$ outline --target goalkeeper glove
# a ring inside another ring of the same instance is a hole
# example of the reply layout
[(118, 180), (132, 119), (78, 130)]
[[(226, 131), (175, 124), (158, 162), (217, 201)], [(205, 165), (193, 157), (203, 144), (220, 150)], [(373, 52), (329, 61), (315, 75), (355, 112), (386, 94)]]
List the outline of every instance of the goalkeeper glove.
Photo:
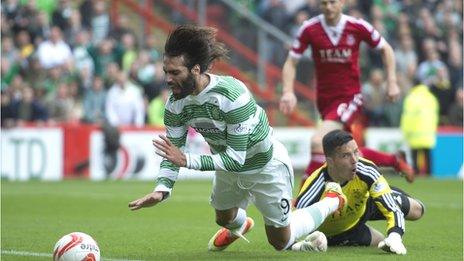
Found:
[(392, 232), (383, 241), (379, 242), (378, 247), (379, 248), (387, 252), (390, 252), (402, 255), (406, 255), (407, 251), (402, 241), (402, 240), (401, 236), (397, 233), (396, 232)]

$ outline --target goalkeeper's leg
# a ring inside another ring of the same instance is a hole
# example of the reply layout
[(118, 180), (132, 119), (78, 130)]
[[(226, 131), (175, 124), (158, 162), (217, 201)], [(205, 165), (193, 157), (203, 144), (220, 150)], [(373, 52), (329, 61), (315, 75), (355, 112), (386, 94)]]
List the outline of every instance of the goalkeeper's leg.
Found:
[(420, 200), (413, 198), (408, 194), (402, 190), (396, 187), (392, 187), (392, 195), (395, 200), (400, 207), (400, 208), (404, 215), (407, 220), (417, 220), (421, 218), (424, 214), (425, 210), (425, 206)]

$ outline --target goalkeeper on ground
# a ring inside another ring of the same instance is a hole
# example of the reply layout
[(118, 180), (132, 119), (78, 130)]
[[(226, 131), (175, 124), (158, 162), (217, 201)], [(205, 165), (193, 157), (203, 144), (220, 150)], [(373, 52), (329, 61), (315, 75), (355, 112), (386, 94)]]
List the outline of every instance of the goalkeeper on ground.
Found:
[[(405, 230), (405, 218), (409, 220), (416, 220), (422, 217), (424, 213), (424, 205), (418, 200), (411, 198), (404, 192), (398, 189), (390, 187), (385, 179), (379, 172), (375, 164), (368, 160), (360, 157), (358, 147), (350, 133), (340, 130), (334, 130), (323, 137), (323, 148), (326, 159), (326, 163), (309, 177), (304, 184), (295, 202), (295, 208), (303, 208), (319, 201), (324, 190), (324, 182), (334, 181), (340, 184), (344, 193), (347, 197), (348, 204), (343, 210), (326, 218), (325, 222), (317, 229), (327, 235), (328, 245), (365, 246), (377, 246), (386, 251), (398, 254), (406, 254), (406, 249), (402, 241), (402, 236)], [(387, 236), (386, 238), (378, 231), (366, 224), (367, 220), (387, 220)]]

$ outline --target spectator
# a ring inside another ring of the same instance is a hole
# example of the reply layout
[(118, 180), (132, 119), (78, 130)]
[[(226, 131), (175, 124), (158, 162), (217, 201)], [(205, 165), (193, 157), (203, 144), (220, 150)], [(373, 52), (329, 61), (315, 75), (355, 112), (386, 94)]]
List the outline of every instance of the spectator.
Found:
[(70, 24), (69, 20), (72, 14), (73, 11), (70, 0), (58, 0), (58, 4), (55, 10), (53, 11), (52, 16), (52, 25), (57, 26), (64, 32), (68, 30)]
[(83, 102), (84, 110), (83, 121), (89, 123), (103, 123), (105, 118), (105, 113), (106, 93), (103, 80), (100, 77), (96, 76), (93, 81), (92, 88), (85, 91)]
[(80, 13), (76, 10), (72, 10), (71, 14), (68, 21), (69, 25), (64, 33), (66, 42), (73, 48), (76, 46), (77, 39), (76, 38), (80, 31), (83, 31), (88, 29), (83, 26)]
[(403, 113), (401, 119), (401, 127), (404, 137), (411, 149), (413, 160), (413, 165), (415, 172), (421, 175), (429, 175), (432, 168), (431, 169), (430, 151), (435, 146), (439, 112), (438, 102), (435, 96), (430, 91), (426, 85), (417, 82), (417, 85), (412, 88), (410, 92), (406, 97), (404, 102)]
[[(416, 75), (421, 82), (430, 87), (431, 90), (438, 99), (440, 106), (440, 112), (443, 116), (447, 113), (449, 104), (453, 101), (453, 93), (450, 84), (449, 76), (448, 71), (446, 64), (439, 59), (439, 55), (434, 46), (431, 42), (424, 42), (424, 48), (427, 60), (426, 60), (419, 64), (419, 66)], [(432, 39), (427, 41), (433, 41)]]
[(38, 54), (39, 60), (42, 66), (47, 69), (57, 66), (61, 66), (72, 62), (72, 53), (69, 45), (64, 42), (62, 38), (62, 34), (60, 29), (56, 26), (52, 27), (49, 40), (41, 43), (38, 48)]
[(108, 92), (105, 109), (108, 122), (113, 126), (134, 125), (138, 127), (143, 127), (145, 115), (143, 99), (140, 90), (134, 84), (129, 81), (125, 72), (119, 71), (117, 80), (111, 87)]
[(384, 77), (381, 69), (374, 69), (370, 74), (369, 81), (362, 86), (362, 92), (364, 103), (364, 109), (369, 122), (369, 126), (386, 126), (386, 124), (384, 108), (387, 102), (385, 98), (387, 94), (386, 89), (384, 82)]
[(3, 56), (1, 58), (1, 85), (1, 89), (3, 90), (9, 87), (9, 86), (13, 80), (18, 74), (20, 70), (19, 66), (15, 63), (12, 64), (9, 60), (9, 59)]
[(19, 31), (16, 37), (16, 41), (18, 46), (19, 54), (19, 56), (22, 62), (22, 66), (27, 66), (26, 62), (29, 57), (34, 53), (35, 49), (34, 45), (32, 44), (30, 35), (28, 31), (26, 30), (22, 30), (20, 31)]
[(144, 49), (148, 51), (150, 55), (150, 59), (154, 62), (158, 61), (161, 55), (157, 49), (158, 41), (156, 36), (152, 34), (145, 37), (144, 45)]
[(93, 59), (95, 67), (95, 75), (102, 76), (105, 78), (105, 70), (108, 64), (113, 63), (121, 64), (122, 56), (122, 50), (115, 45), (114, 41), (106, 37), (99, 45), (95, 46), (95, 45), (91, 46), (88, 50)]
[(58, 85), (56, 92), (48, 101), (48, 109), (51, 122), (67, 122), (72, 119), (73, 111), (76, 102), (71, 95), (70, 90), (68, 83), (62, 82)]
[(122, 68), (124, 72), (129, 72), (130, 69), (137, 57), (136, 43), (135, 36), (131, 33), (127, 33), (122, 36), (121, 42), (122, 40), (122, 47), (123, 51), (122, 58)]
[(48, 16), (47, 13), (46, 13), (42, 11), (38, 13), (37, 18), (35, 21), (35, 23), (30, 26), (29, 30), (31, 33), (33, 37), (33, 41), (36, 46), (38, 46), (44, 41), (48, 38), (51, 33), (51, 29)]
[[(287, 31), (287, 27), (289, 18), (286, 11), (285, 7), (281, 0), (270, 0), (268, 8), (265, 9), (262, 15), (263, 19), (272, 25), (283, 31)], [(286, 51), (281, 42), (277, 40), (272, 37), (268, 37), (265, 42), (266, 46), (266, 52), (263, 53), (266, 55), (265, 60), (279, 66), (282, 65), (285, 59), (285, 53)]]
[(1, 127), (10, 128), (14, 126), (15, 122), (15, 118), (17, 117), (16, 112), (12, 98), (8, 90), (3, 89), (2, 88), (0, 97), (1, 103)]
[(83, 30), (76, 33), (76, 44), (73, 52), (74, 66), (77, 74), (78, 74), (82, 84), (83, 88), (86, 89), (90, 87), (94, 73), (95, 67), (94, 62), (88, 50), (90, 44), (88, 31)]
[(82, 0), (80, 4), (78, 9), (82, 19), (82, 25), (86, 28), (91, 28), (93, 13), (93, 0)]
[(1, 52), (2, 58), (4, 57), (12, 64), (17, 62), (19, 57), (18, 51), (15, 46), (13, 40), (10, 36), (2, 36), (1, 43)]
[(59, 85), (67, 80), (67, 76), (64, 72), (62, 68), (63, 67), (56, 66), (47, 70), (47, 76), (43, 83), (39, 86), (38, 87), (44, 89), (46, 97), (43, 97), (47, 100), (53, 99), (51, 98), (55, 96), (55, 95)]
[(450, 30), (448, 33), (448, 61), (447, 61), (450, 74), (450, 78), (451, 86), (453, 87), (457, 86), (462, 85), (463, 81), (463, 61), (462, 42), (458, 39), (462, 39), (462, 34), (460, 37), (457, 30)]
[[(132, 78), (136, 79), (137, 83), (141, 85), (144, 91), (144, 95), (150, 100), (154, 99), (159, 93), (160, 89), (160, 85), (164, 85), (164, 73), (162, 69), (162, 64), (158, 62), (156, 65), (151, 61), (149, 51), (141, 51), (137, 59), (132, 66), (131, 70)], [(160, 72), (162, 74), (161, 79), (158, 81), (159, 76)]]
[(464, 100), (463, 95), (463, 88), (461, 87), (459, 88), (458, 88), (455, 94), (455, 99), (454, 101), (449, 108), (448, 115), (448, 124), (453, 125), (451, 126), (463, 127), (463, 104)]
[(164, 127), (164, 110), (166, 102), (169, 97), (169, 89), (167, 88), (162, 88), (160, 94), (149, 103), (148, 112), (148, 123), (153, 126), (158, 127)]
[(93, 15), (91, 20), (92, 36), (92, 40), (93, 44), (98, 44), (105, 39), (108, 35), (110, 27), (110, 19), (106, 9), (106, 5), (105, 1), (101, 0), (95, 0), (93, 6)]
[(412, 86), (415, 72), (416, 72), (418, 60), (417, 61), (417, 56), (414, 49), (414, 43), (412, 37), (409, 35), (400, 35), (400, 43), (399, 48), (395, 49), (395, 57), (401, 57), (400, 59), (396, 59), (396, 63), (397, 75), (399, 84), (402, 88), (403, 93), (408, 93), (409, 87)]
[(124, 14), (120, 14), (115, 22), (109, 33), (109, 37), (117, 41), (121, 41), (123, 35), (129, 33), (133, 32), (132, 31), (129, 26), (129, 21), (128, 17)]
[(29, 86), (25, 86), (22, 90), (22, 97), (20, 101), (15, 105), (16, 115), (16, 120), (18, 121), (18, 125), (22, 125), (24, 121), (25, 122), (46, 122), (48, 119), (48, 113), (47, 109), (44, 104), (42, 104), (39, 100), (35, 98), (34, 94), (34, 90)]
[(308, 0), (304, 1), (307, 2), (302, 6), (301, 6), (297, 12), (298, 14), (301, 10), (302, 11), (308, 14), (309, 17), (313, 17), (318, 15), (319, 13), (318, 0)]

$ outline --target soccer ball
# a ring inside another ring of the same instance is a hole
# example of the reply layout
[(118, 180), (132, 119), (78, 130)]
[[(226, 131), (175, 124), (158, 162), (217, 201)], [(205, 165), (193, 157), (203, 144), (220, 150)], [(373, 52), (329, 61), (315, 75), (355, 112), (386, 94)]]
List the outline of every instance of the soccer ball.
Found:
[(80, 232), (73, 232), (66, 235), (59, 239), (54, 248), (53, 259), (55, 261), (100, 261), (100, 251), (98, 246), (95, 240), (90, 236), (84, 233)]

